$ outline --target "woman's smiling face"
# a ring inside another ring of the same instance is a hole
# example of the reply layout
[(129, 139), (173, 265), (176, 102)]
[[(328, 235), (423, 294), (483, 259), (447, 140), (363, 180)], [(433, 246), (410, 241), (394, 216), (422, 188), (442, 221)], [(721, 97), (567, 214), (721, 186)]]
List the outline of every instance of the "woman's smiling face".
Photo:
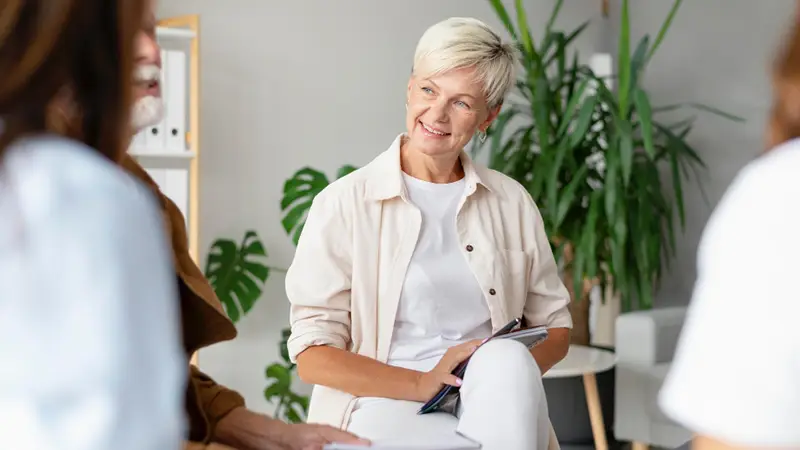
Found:
[(408, 83), (406, 121), (408, 138), (408, 142), (414, 149), (430, 156), (436, 156), (460, 152), (467, 144), (478, 130), (485, 130), (496, 116), (499, 111), (499, 107), (489, 111), (482, 84), (477, 81), (472, 67), (450, 71), (427, 78), (412, 75)]

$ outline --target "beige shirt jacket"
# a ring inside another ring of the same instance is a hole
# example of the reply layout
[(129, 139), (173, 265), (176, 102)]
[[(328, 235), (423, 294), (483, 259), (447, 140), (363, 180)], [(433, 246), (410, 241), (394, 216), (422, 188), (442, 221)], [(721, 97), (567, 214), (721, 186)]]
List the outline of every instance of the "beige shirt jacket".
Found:
[[(407, 198), (400, 163), (400, 134), (389, 148), (364, 167), (332, 183), (316, 196), (311, 207), (292, 263), (287, 271), (285, 286), (291, 306), (290, 318), (292, 331), (288, 344), (291, 360), (310, 346), (327, 345), (351, 351), (386, 363), (395, 323), (395, 317), (406, 272), (420, 232), (421, 213)], [(457, 213), (456, 225), (465, 258), (484, 292), (495, 331), (517, 317), (523, 317), (528, 326), (572, 327), (572, 319), (568, 311), (569, 293), (560, 278), (538, 208), (528, 193), (518, 182), (499, 172), (474, 164), (465, 152), (461, 154), (468, 192)], [(308, 421), (346, 429), (355, 400), (353, 395), (320, 385), (312, 392)]]

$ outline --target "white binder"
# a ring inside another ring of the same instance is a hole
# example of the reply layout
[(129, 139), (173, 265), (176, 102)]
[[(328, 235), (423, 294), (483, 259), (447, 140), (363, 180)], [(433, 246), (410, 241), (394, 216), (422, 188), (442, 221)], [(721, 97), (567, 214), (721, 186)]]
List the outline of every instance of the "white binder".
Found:
[(165, 60), (167, 92), (166, 98), (166, 122), (165, 149), (171, 152), (183, 152), (187, 150), (186, 143), (186, 108), (187, 100), (186, 53), (181, 50), (166, 50), (167, 55)]
[(148, 168), (145, 169), (148, 174), (159, 187), (163, 190), (165, 184), (166, 176), (166, 169), (160, 169)]
[(183, 215), (188, 228), (189, 196), (189, 173), (188, 169), (182, 168), (171, 169), (161, 168), (147, 168), (146, 171), (158, 186), (163, 194), (173, 201)]
[[(165, 118), (166, 114), (165, 113), (160, 122), (152, 126), (146, 128), (146, 134), (145, 145), (147, 153), (157, 153), (162, 152), (166, 145), (165, 134)], [(166, 72), (168, 68), (164, 66), (163, 62), (167, 56), (165, 50), (161, 50), (162, 66), (160, 81), (161, 95), (163, 99), (168, 99), (168, 87), (166, 83)]]
[(147, 135), (148, 130), (146, 129), (138, 132), (134, 136), (130, 143), (129, 150), (132, 150), (136, 152), (140, 152), (146, 147)]
[(189, 171), (182, 168), (180, 169), (165, 169), (165, 181), (163, 191), (176, 205), (181, 212), (188, 228), (189, 194)]

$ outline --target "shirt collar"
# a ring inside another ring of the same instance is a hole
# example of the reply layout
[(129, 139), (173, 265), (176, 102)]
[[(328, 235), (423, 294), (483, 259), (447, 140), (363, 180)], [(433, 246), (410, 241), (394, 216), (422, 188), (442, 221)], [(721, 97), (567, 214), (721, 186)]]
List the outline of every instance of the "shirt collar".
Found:
[[(397, 136), (389, 148), (377, 157), (370, 165), (370, 174), (366, 194), (368, 199), (383, 201), (396, 197), (407, 198), (405, 185), (402, 176), (400, 153), (400, 146), (405, 133)], [(491, 192), (495, 190), (488, 184), (486, 175), (480, 176), (484, 169), (473, 163), (472, 159), (462, 150), (460, 154), (460, 159), (464, 170), (468, 196), (474, 193), (479, 185)]]

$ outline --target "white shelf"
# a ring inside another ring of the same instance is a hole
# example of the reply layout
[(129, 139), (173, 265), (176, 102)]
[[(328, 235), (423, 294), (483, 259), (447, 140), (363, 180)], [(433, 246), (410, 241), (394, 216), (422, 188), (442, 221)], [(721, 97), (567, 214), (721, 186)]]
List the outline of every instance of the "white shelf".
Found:
[(156, 34), (158, 39), (184, 40), (188, 41), (192, 39), (196, 36), (196, 33), (192, 30), (182, 28), (178, 28), (156, 27)]
[(190, 159), (195, 156), (194, 152), (187, 150), (157, 149), (134, 147), (129, 150), (129, 153), (134, 156), (143, 156), (176, 159)]
[(129, 152), (141, 165), (150, 168), (188, 168), (191, 161), (195, 156), (195, 153), (191, 151), (162, 150), (133, 148)]

